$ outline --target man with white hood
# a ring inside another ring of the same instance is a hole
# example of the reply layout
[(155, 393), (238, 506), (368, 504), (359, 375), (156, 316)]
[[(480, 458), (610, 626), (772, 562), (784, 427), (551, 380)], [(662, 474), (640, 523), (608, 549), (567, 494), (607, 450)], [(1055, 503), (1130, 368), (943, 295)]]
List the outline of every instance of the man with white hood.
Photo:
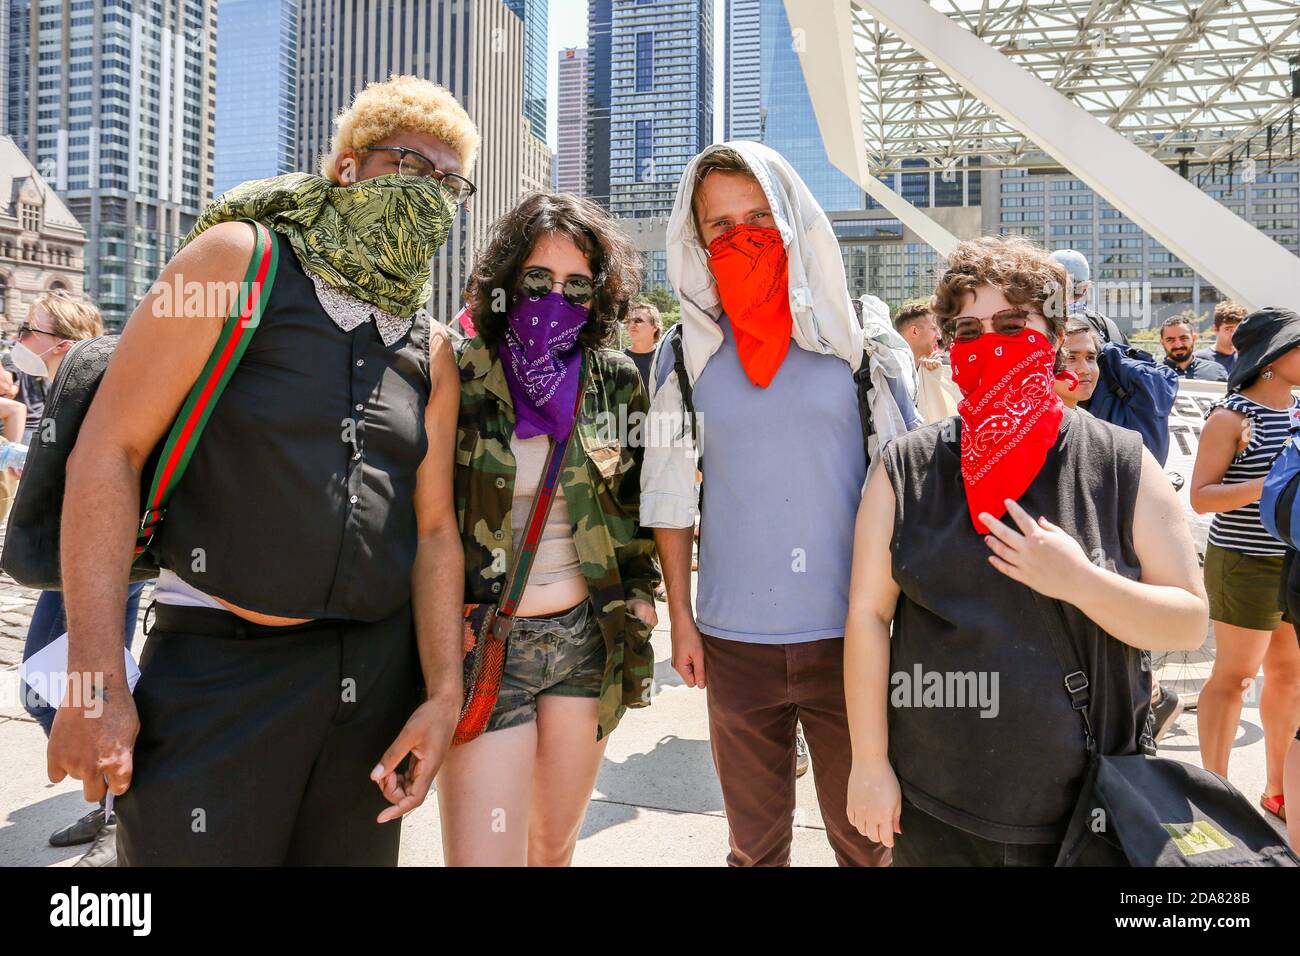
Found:
[[(688, 686), (706, 688), (712, 750), (728, 817), (732, 865), (788, 865), (795, 808), (795, 723), (801, 722), (809, 745), (821, 813), (832, 848), (840, 865), (889, 865), (889, 850), (859, 834), (846, 817), (846, 799), (851, 750), (844, 702), (842, 641), (847, 610), (854, 520), (868, 466), (856, 371), (869, 378), (872, 447), (920, 423), (913, 404), (911, 352), (872, 300), (860, 323), (851, 307), (840, 252), (829, 221), (789, 163), (765, 145), (738, 141), (708, 147), (688, 164), (679, 185), (667, 235), (668, 275), (682, 304), (682, 322), (661, 343), (652, 373), (652, 400), (642, 475), (641, 525), (653, 528), (668, 591), (674, 668)], [(697, 610), (691, 604), (692, 533), (697, 515), (701, 517)]]

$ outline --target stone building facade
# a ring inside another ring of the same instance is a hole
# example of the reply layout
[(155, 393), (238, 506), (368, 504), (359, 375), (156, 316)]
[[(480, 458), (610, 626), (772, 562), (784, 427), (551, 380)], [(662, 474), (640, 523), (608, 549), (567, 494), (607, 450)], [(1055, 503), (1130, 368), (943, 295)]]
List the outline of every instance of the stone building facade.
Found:
[(83, 293), (86, 232), (64, 203), (9, 136), (0, 136), (0, 327), (7, 336), (25, 320), (31, 303), (39, 293), (60, 288), (75, 293)]

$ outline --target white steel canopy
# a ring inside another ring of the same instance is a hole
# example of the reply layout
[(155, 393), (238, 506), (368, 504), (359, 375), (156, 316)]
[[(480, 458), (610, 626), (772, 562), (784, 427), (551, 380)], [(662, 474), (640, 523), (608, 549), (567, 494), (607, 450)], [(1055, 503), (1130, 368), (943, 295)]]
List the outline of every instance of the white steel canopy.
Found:
[[(1248, 141), (1254, 159), (1295, 157), (1295, 144), (1287, 129), (1295, 106), (1291, 59), (1300, 54), (1300, 6), (1290, 0), (931, 0), (929, 5), (1155, 157), (1171, 164), (1185, 158), (1192, 165), (1244, 160)], [(852, 30), (866, 148), (874, 174), (900, 169), (903, 160), (923, 158), (940, 167), (964, 156), (981, 156), (985, 165), (1019, 167), (1054, 165), (1035, 145), (874, 16), (867, 3), (852, 8)]]
[[(942, 254), (957, 240), (876, 178), (915, 157), (942, 167), (965, 157), (980, 157), (985, 166), (1064, 168), (1230, 297), (1252, 308), (1275, 304), (1300, 309), (1300, 259), (1168, 167), (1173, 159), (1225, 162), (1235, 151), (1243, 163), (1250, 142), (1253, 161), (1282, 158), (1277, 127), (1296, 105), (1290, 73), (1284, 87), (1274, 70), (1295, 51), (1300, 5), (1269, 0), (1149, 0), (1094, 0), (1090, 3), (1061, 0), (932, 0), (784, 0), (828, 158)], [(1237, 71), (1213, 90), (1203, 85), (1193, 108), (1172, 85), (1211, 50), (1223, 69)], [(1124, 50), (1087, 57), (1089, 35), (1123, 33)], [(1069, 12), (1075, 43), (1052, 42), (1051, 10), (1058, 21)], [(1161, 109), (1168, 125), (1163, 134), (1150, 135), (1142, 124)], [(1257, 40), (1255, 52), (1237, 65), (1244, 29)], [(1273, 150), (1259, 154), (1259, 132), (1272, 126)], [(1103, 67), (1111, 70), (1109, 82), (1099, 78)]]

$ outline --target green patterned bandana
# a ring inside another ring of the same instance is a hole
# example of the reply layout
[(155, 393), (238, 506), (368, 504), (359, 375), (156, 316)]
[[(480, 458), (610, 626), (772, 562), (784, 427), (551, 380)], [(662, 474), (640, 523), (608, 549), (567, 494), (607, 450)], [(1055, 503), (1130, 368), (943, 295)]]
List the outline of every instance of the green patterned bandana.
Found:
[(216, 223), (247, 218), (264, 223), (288, 240), (303, 267), (331, 286), (379, 308), (403, 317), (412, 315), (430, 298), (430, 259), (447, 238), (454, 207), (444, 190), (433, 179), (392, 174), (369, 179), (349, 186), (340, 186), (327, 179), (304, 173), (292, 173), (272, 178), (246, 182), (226, 192), (208, 207), (198, 219), (185, 244)]

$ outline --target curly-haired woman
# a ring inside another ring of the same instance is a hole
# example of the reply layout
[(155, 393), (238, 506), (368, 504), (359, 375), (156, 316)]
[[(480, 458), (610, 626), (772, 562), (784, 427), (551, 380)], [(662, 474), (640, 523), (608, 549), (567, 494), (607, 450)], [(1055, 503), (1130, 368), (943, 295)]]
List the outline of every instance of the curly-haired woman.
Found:
[(570, 862), (607, 739), (627, 708), (649, 704), (654, 662), (649, 638), (656, 621), (653, 595), (660, 578), (651, 537), (638, 526), (641, 449), (636, 427), (649, 405), (638, 371), (630, 358), (609, 347), (640, 283), (640, 256), (607, 213), (588, 201), (565, 195), (534, 194), (497, 221), (474, 270), (469, 297), (476, 336), (457, 347), (462, 386), (455, 473), (456, 504), (465, 550), (466, 603), (499, 603), (552, 447), (568, 441), (552, 502), (510, 632), (500, 692), (484, 733), (452, 750), (437, 776), (445, 861), (450, 865), (565, 865)]
[(1080, 790), (1086, 763), (1085, 732), (1066, 689), (1049, 627), (1060, 620), (1091, 683), (1090, 733), (1103, 754), (1133, 753), (1148, 747), (1151, 686), (1143, 649), (1178, 650), (1200, 645), (1208, 613), (1192, 541), (1171, 486), (1137, 433), (1064, 408), (1054, 389), (1057, 350), (1066, 326), (1062, 297), (1065, 274), (1044, 252), (1024, 241), (990, 237), (959, 244), (939, 280), (931, 309), (953, 338), (952, 373), (964, 396), (957, 416), (895, 439), (867, 486), (858, 515), (845, 653), (846, 694), (854, 754), (848, 792), (849, 817), (866, 836), (893, 846), (895, 865), (1052, 865)]

